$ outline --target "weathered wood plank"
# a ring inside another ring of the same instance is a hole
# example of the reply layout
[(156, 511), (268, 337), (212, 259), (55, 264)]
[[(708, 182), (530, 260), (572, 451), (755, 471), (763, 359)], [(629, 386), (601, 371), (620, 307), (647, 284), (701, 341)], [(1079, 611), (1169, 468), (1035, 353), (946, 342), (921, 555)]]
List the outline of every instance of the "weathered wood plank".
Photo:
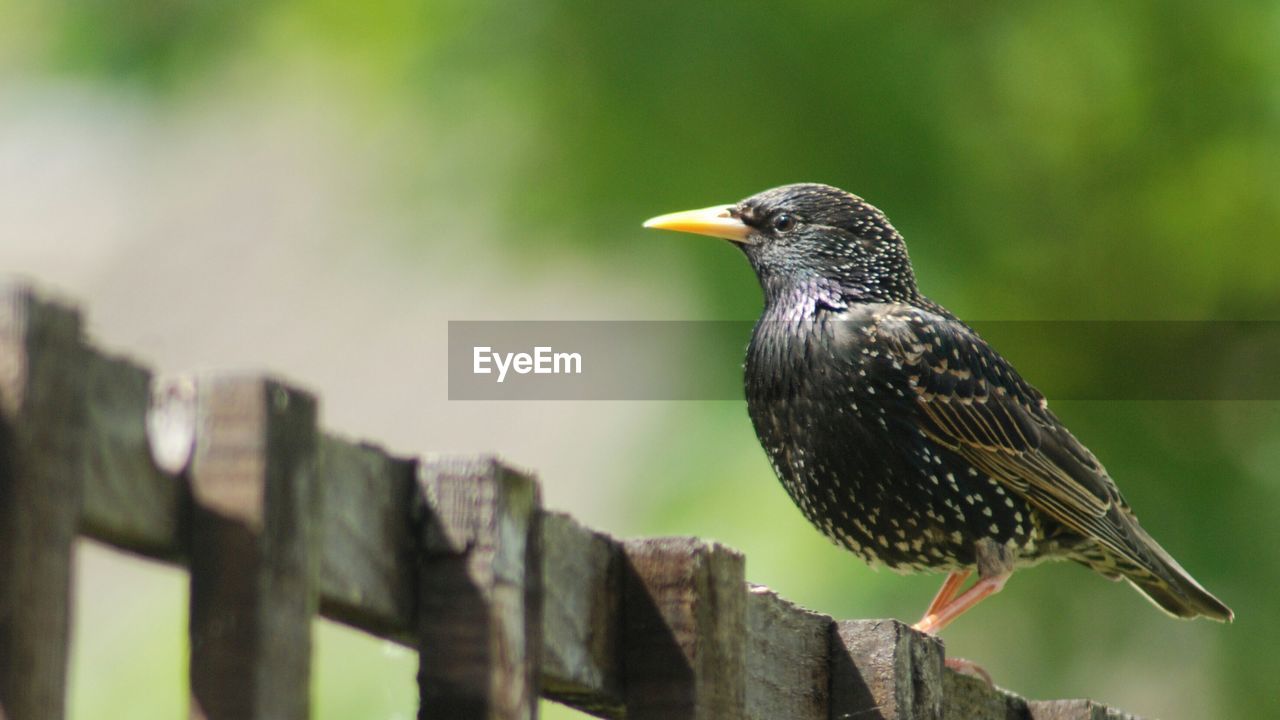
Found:
[(948, 668), (943, 671), (943, 684), (944, 698), (943, 719), (948, 720), (1026, 720), (1028, 713), (1026, 702), (1021, 698), (1010, 694), (993, 687), (982, 679), (960, 674)]
[(1139, 720), (1137, 717), (1086, 699), (1072, 699), (1070, 700), (1032, 701), (1027, 703), (1029, 720)]
[(747, 598), (747, 650), (746, 717), (755, 720), (827, 720), (829, 713), (830, 670), (829, 661), (834, 620), (828, 616), (809, 611), (781, 598), (766, 586), (750, 586)]
[(605, 535), (587, 529), (563, 513), (545, 513), (542, 522), (543, 544), (542, 584), (544, 590), (543, 611), (543, 650), (541, 668), (542, 691), (544, 696), (603, 717), (621, 717), (624, 705), (620, 682), (619, 643), (621, 612), (621, 544)]
[(315, 515), (316, 403), (309, 395), (261, 378), (211, 378), (199, 382), (200, 433), (191, 470), (192, 504), (190, 553), (191, 579), (191, 716), (200, 720), (300, 720), (308, 716), (312, 617), (316, 608), (313, 520)]
[(414, 550), (410, 513), (414, 492), (415, 461), (391, 457), (379, 448), (327, 436), (321, 438), (317, 489), (321, 497), (321, 537), (320, 610), (324, 615), (385, 638), (413, 644)]
[(694, 538), (662, 538), (625, 542), (624, 609), (625, 625), (623, 651), (624, 680), (628, 720), (717, 720), (745, 716), (746, 593), (743, 557), (733, 549)]
[(81, 492), (80, 470), (84, 421), (84, 355), (79, 314), (67, 307), (42, 298), (23, 283), (10, 281), (0, 286), (0, 718), (11, 720), (57, 719), (64, 716), (73, 543), (77, 529)]
[(537, 670), (541, 644), (541, 517), (538, 485), (532, 480), (490, 459), (448, 459), (421, 463), (418, 480), (421, 553), (418, 581), (418, 612), (420, 720), (530, 720), (536, 716), (539, 693)]
[(943, 650), (937, 639), (926, 636), (895, 620), (846, 620), (836, 622), (831, 669), (831, 717), (835, 720), (846, 718), (866, 718), (878, 720), (933, 720), (943, 717)]
[(146, 418), (151, 396), (151, 376), (149, 371), (126, 359), (110, 357), (92, 351), (88, 356), (88, 421), (85, 435), (84, 502), (81, 525), (85, 534), (115, 546), (159, 558), (176, 558), (185, 552), (184, 538), (180, 527), (186, 491), (182, 479), (168, 475), (157, 468), (149, 451)]

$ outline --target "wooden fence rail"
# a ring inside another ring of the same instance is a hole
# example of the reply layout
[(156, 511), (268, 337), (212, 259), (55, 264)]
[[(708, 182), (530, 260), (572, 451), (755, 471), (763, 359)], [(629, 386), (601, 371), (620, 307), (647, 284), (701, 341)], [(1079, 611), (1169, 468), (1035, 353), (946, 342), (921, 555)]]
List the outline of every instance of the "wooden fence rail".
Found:
[(0, 720), (56, 719), (64, 717), (74, 539), (79, 535), (190, 569), (190, 717), (222, 720), (287, 719), (308, 717), (312, 618), (315, 612), (419, 651), (420, 719), (533, 719), (541, 696), (608, 718), (679, 720), (768, 720), (964, 718), (1094, 719), (1128, 717), (1089, 701), (1031, 702), (944, 669), (942, 644), (892, 620), (837, 620), (796, 607), (767, 589), (745, 583), (743, 556), (730, 548), (689, 537), (620, 541), (541, 508), (537, 483), (491, 458), (403, 459), (320, 431), (315, 398), (278, 380), (250, 375), (157, 378), (129, 360), (104, 354), (84, 341), (78, 312), (19, 281), (0, 282)]

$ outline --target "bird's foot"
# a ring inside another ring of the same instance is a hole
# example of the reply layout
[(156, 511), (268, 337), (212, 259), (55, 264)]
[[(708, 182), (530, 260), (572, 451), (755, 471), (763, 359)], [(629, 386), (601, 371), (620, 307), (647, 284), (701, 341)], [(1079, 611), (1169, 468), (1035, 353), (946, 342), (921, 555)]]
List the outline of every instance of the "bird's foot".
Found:
[(941, 629), (938, 625), (936, 616), (932, 614), (927, 614), (920, 620), (912, 625), (912, 629), (924, 634), (932, 636), (936, 636)]
[(946, 658), (944, 662), (946, 667), (960, 674), (977, 678), (985, 682), (989, 687), (995, 687), (991, 676), (983, 667), (972, 661), (961, 658)]

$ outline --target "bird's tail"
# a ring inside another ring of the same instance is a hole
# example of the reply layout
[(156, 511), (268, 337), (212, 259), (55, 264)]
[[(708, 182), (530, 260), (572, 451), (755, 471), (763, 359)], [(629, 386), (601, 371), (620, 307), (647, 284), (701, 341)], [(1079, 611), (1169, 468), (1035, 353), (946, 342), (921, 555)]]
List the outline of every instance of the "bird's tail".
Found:
[(1135, 521), (1130, 528), (1140, 541), (1145, 557), (1141, 567), (1122, 573), (1126, 580), (1161, 609), (1173, 616), (1188, 619), (1200, 616), (1223, 622), (1231, 622), (1235, 616), (1231, 609), (1202, 586), (1184, 569), (1148, 534)]

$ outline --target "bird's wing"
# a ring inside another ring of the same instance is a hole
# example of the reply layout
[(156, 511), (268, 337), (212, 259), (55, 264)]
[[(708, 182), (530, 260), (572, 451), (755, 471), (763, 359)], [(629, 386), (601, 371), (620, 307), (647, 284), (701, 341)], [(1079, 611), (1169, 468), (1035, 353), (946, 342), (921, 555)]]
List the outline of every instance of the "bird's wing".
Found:
[(884, 359), (894, 372), (904, 373), (915, 394), (915, 404), (922, 429), (936, 442), (956, 452), (980, 470), (1027, 500), (1033, 507), (1081, 536), (1095, 538), (1111, 551), (1144, 567), (1150, 562), (1134, 541), (1129, 510), (1115, 485), (1097, 459), (1067, 431), (1049, 409), (1042, 395), (1020, 377), (1014, 368), (971, 329), (951, 317), (914, 308), (901, 307), (865, 325), (861, 331), (879, 334), (877, 346), (888, 349)]

